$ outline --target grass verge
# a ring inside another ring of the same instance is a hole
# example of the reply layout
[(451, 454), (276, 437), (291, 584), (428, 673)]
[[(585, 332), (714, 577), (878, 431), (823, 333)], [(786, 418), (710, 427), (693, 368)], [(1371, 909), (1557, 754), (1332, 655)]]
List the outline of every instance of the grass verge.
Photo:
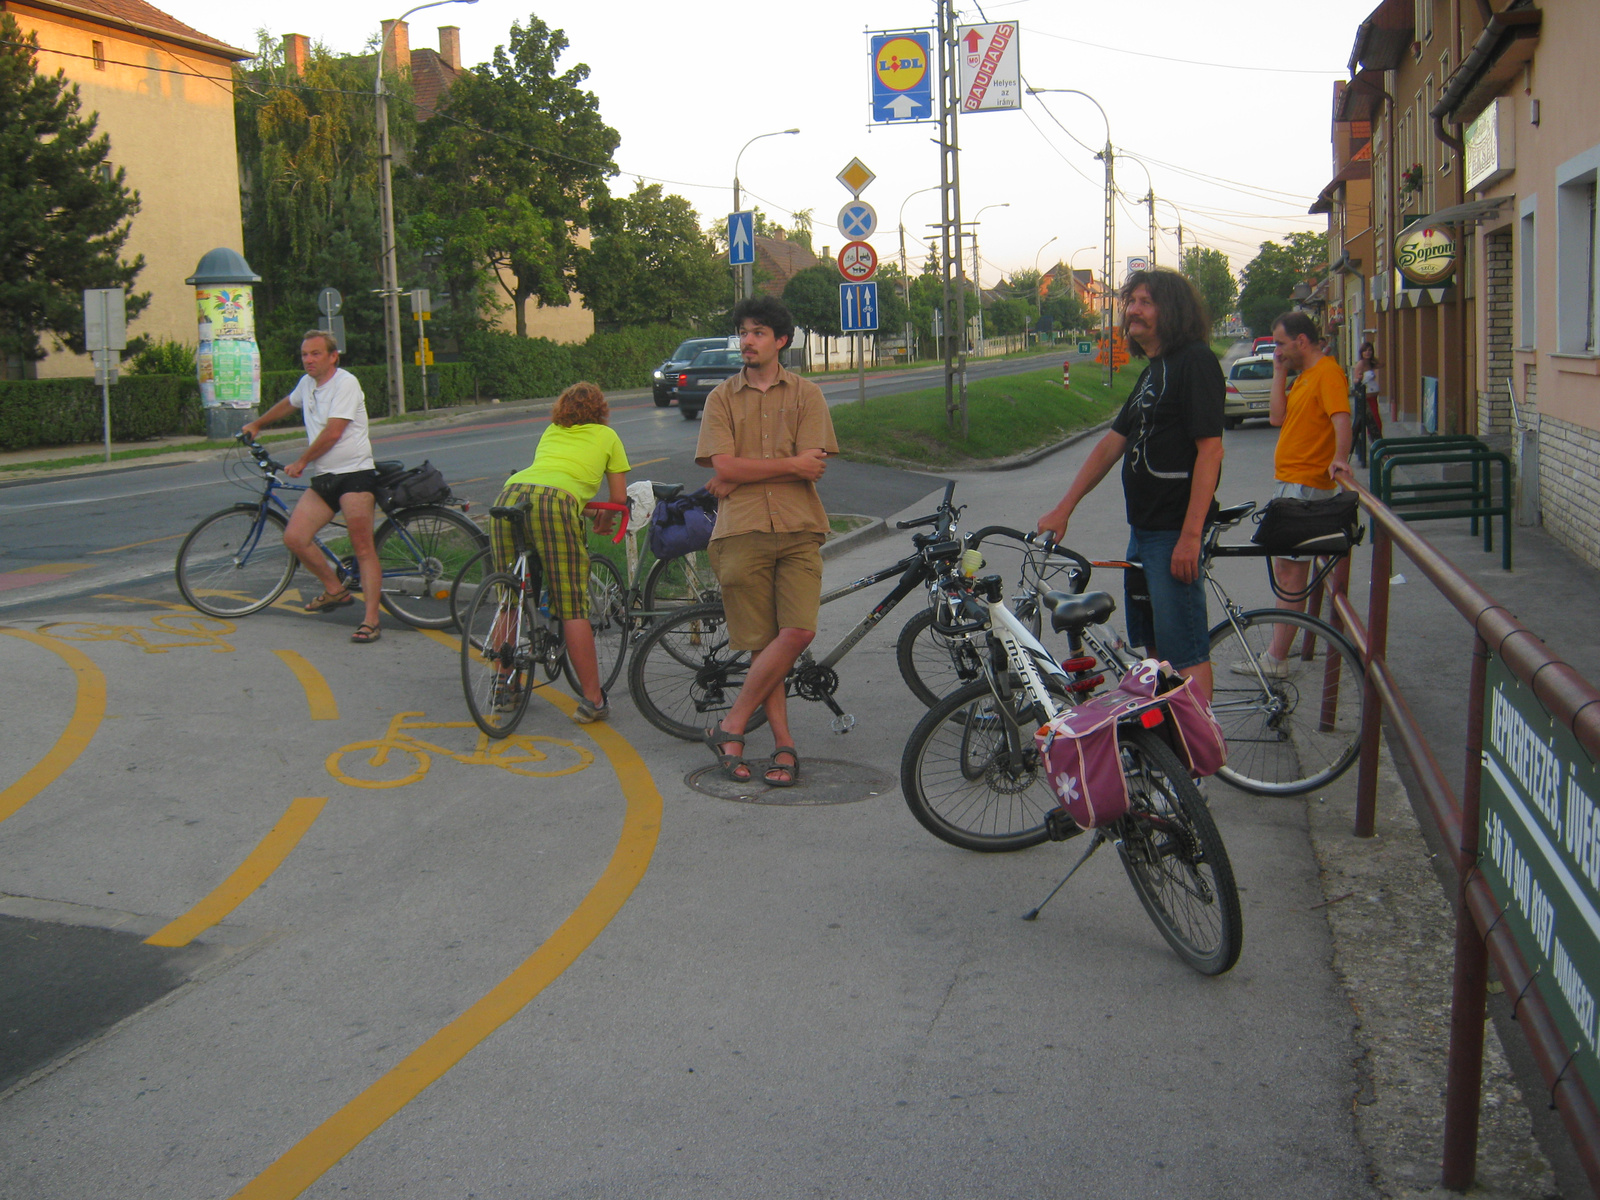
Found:
[(1114, 414), (1128, 395), (1140, 371), (1137, 363), (1118, 370), (1109, 389), (1103, 384), (1103, 369), (1084, 363), (1074, 370), (1072, 388), (1063, 392), (1058, 368), (974, 382), (968, 385), (968, 436), (964, 439), (946, 426), (943, 388), (835, 406), (831, 410), (840, 447), (845, 456), (858, 461), (917, 464), (932, 467), (956, 467), (1013, 457), (1053, 444)]

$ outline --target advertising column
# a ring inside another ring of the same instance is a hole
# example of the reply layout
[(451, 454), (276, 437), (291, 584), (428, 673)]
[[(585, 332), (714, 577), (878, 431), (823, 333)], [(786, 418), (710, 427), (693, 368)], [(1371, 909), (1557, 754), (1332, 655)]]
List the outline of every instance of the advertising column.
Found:
[(209, 438), (230, 437), (254, 416), (260, 403), (260, 355), (256, 340), (252, 285), (261, 280), (238, 253), (225, 247), (208, 252), (186, 282), (195, 287), (198, 327), (197, 373)]

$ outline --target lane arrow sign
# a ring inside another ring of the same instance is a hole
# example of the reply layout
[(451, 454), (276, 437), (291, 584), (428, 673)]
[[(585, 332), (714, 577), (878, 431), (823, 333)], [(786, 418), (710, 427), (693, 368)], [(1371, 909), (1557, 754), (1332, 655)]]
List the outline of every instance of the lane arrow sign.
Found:
[(753, 234), (753, 211), (730, 213), (728, 219), (729, 259), (730, 265), (746, 265), (754, 262)]
[(967, 45), (967, 50), (969, 54), (975, 54), (982, 43), (984, 38), (974, 29), (969, 31), (964, 40)]
[(894, 120), (906, 120), (912, 118), (921, 106), (919, 102), (903, 94), (896, 97), (884, 106), (890, 113)]

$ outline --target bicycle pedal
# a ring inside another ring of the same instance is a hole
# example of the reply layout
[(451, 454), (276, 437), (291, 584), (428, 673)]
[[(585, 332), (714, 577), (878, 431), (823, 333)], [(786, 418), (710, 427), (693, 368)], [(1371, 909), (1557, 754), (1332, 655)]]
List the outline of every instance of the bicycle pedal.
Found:
[(1045, 831), (1050, 841), (1066, 841), (1085, 832), (1062, 807), (1047, 812), (1045, 820)]
[(843, 735), (850, 732), (856, 724), (856, 719), (854, 715), (849, 713), (839, 713), (830, 724), (833, 732)]

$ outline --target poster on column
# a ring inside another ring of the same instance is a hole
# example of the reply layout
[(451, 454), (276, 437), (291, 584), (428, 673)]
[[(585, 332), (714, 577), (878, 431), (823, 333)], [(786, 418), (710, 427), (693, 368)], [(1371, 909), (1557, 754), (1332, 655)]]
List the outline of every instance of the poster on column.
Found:
[(206, 407), (256, 408), (260, 399), (260, 356), (256, 339), (252, 287), (247, 284), (196, 287), (198, 335), (197, 365), (202, 403)]

